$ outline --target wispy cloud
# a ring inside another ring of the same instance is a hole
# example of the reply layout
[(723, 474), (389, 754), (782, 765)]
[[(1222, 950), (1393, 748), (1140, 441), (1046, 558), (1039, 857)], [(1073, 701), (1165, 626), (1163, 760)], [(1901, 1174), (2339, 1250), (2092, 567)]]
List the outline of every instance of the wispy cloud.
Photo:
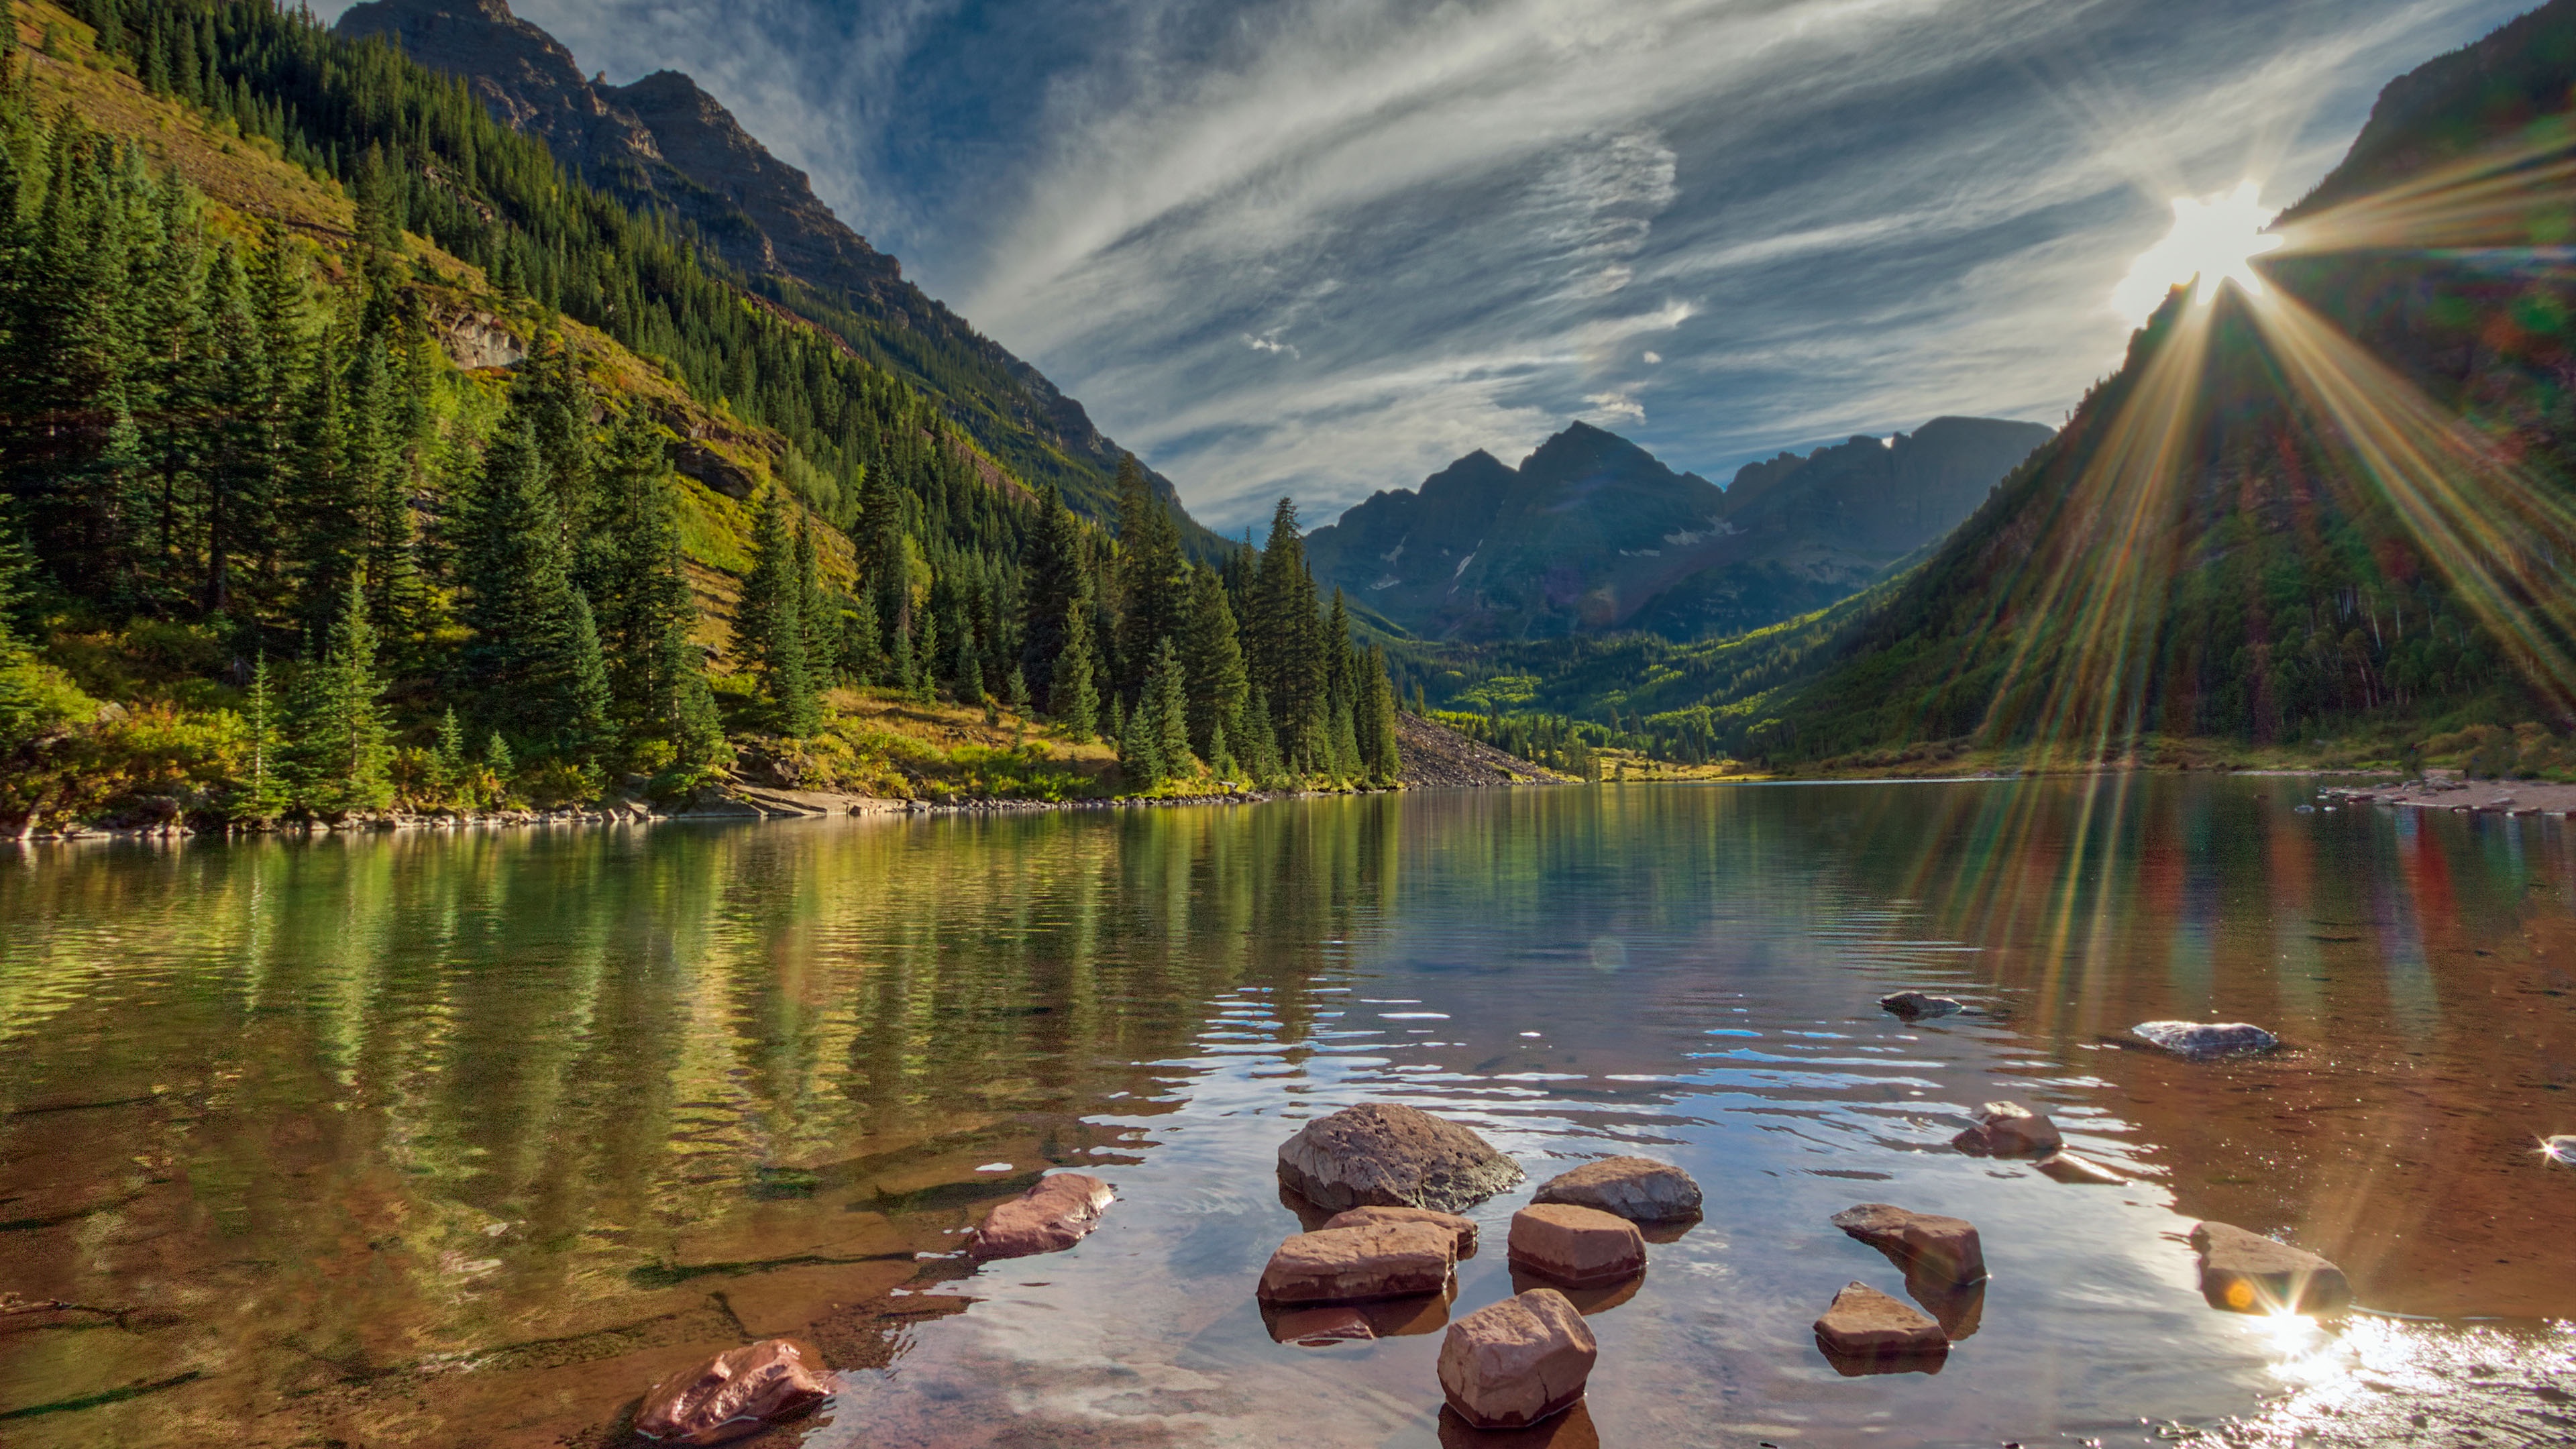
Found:
[(1948, 411), (2054, 420), (2118, 355), (2128, 325), (2107, 304), (2112, 287), (2169, 222), (2168, 198), (2265, 180), (2265, 202), (2283, 205), (2331, 164), (2387, 77), (2500, 24), (2524, 0), (1075, 0), (995, 7), (940, 0), (517, 0), (518, 8), (620, 80), (663, 65), (691, 71), (927, 287), (1050, 375), (1219, 527), (1257, 519), (1280, 492), (1295, 492), (1315, 523), (1378, 488), (1404, 486), (1477, 446), (1511, 459), (1577, 415), (1622, 428), (1674, 464), (1722, 479), (1742, 459), (1852, 434), (1880, 436)]

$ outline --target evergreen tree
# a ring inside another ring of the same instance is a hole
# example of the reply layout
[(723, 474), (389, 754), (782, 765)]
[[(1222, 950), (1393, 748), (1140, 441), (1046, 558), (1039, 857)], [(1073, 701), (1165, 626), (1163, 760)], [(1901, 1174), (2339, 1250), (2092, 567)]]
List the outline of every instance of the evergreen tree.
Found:
[(799, 551), (787, 524), (783, 492), (774, 488), (764, 494), (754, 524), (754, 566), (744, 583), (734, 636), (736, 661), (758, 672), (764, 722), (781, 734), (800, 737), (811, 734), (820, 727), (820, 710), (805, 650), (806, 632), (800, 608), (805, 589), (798, 560)]
[(616, 749), (617, 733), (612, 723), (613, 695), (609, 671), (589, 602), (578, 589), (572, 592), (566, 700), (569, 712), (558, 741), (560, 754), (593, 763)]
[(463, 730), (455, 709), (451, 705), (443, 712), (429, 763), (430, 785), (444, 803), (459, 804), (468, 779), (469, 763), (466, 758)]
[(1081, 524), (1052, 483), (1042, 493), (1038, 523), (1028, 532), (1021, 556), (1023, 622), (1019, 662), (1035, 698), (1053, 699), (1054, 667), (1067, 646), (1067, 622), (1077, 601), (1085, 597), (1086, 548)]
[(1121, 719), (1119, 702), (1114, 694), (1110, 698), (1115, 721), (1114, 740), (1122, 773), (1129, 788), (1138, 793), (1158, 788), (1171, 772), (1160, 751), (1157, 735), (1140, 700), (1139, 707), (1125, 712)]
[(496, 729), (488, 734), (480, 763), (489, 783), (490, 796), (480, 803), (494, 807), (504, 804), (509, 797), (511, 783), (517, 768), (513, 753), (501, 733)]
[(874, 590), (863, 588), (848, 600), (841, 613), (842, 627), (837, 649), (839, 670), (850, 683), (864, 687), (874, 682), (886, 664), (880, 644), (881, 632)]
[(613, 723), (631, 739), (676, 740), (684, 678), (701, 673), (703, 658), (692, 637), (698, 613), (685, 569), (675, 490), (667, 460), (647, 421), (631, 413), (613, 431), (596, 481), (604, 527), (591, 554), (584, 590), (592, 602), (609, 678)]
[(549, 739), (579, 718), (575, 676), (584, 665), (574, 632), (574, 598), (563, 535), (530, 426), (506, 421), (487, 452), (481, 479), (467, 507), (457, 565), (470, 639), (459, 655), (460, 681), (479, 696), (491, 726), (526, 739)]
[(832, 680), (833, 664), (838, 656), (836, 619), (827, 613), (810, 519), (800, 517), (795, 536), (795, 578), (797, 615), (803, 632), (802, 651), (815, 688), (828, 687)]
[(1382, 646), (1370, 646), (1360, 672), (1362, 694), (1358, 716), (1358, 741), (1363, 769), (1372, 783), (1389, 788), (1397, 783), (1401, 769), (1396, 692), (1389, 675)]
[(1245, 716), (1246, 735), (1241, 748), (1241, 764), (1246, 774), (1257, 784), (1266, 788), (1275, 787), (1285, 778), (1286, 770), (1278, 750), (1266, 696), (1259, 686), (1255, 684)]
[(1118, 592), (1121, 609), (1117, 646), (1119, 666), (1118, 693), (1129, 701), (1139, 699), (1159, 641), (1184, 635), (1192, 588), (1191, 573), (1173, 517), (1153, 492), (1133, 454), (1122, 455), (1118, 478), (1120, 494)]
[(243, 823), (272, 821), (284, 814), (291, 801), (281, 769), (284, 760), (279, 705), (264, 652), (256, 660), (245, 702), (246, 759), (227, 808), (231, 819)]
[(927, 609), (920, 611), (915, 621), (913, 648), (915, 666), (911, 681), (912, 697), (918, 703), (931, 703), (935, 693), (935, 662), (938, 657), (939, 632), (935, 613)]
[(1192, 593), (1180, 646), (1181, 661), (1189, 683), (1188, 710), (1189, 736), (1194, 749), (1213, 764), (1221, 737), (1243, 738), (1243, 715), (1249, 703), (1250, 687), (1233, 608), (1219, 573), (1203, 565), (1193, 568)]
[(1078, 596), (1068, 605), (1062, 630), (1064, 648), (1054, 661), (1049, 709), (1069, 740), (1077, 744), (1090, 742), (1098, 731), (1100, 702), (1097, 684), (1098, 664), (1092, 641), (1090, 601)]
[(297, 803), (316, 815), (333, 816), (382, 808), (392, 801), (390, 770), (392, 752), (379, 700), (384, 686), (377, 670), (377, 638), (369, 620), (363, 577), (350, 578), (322, 656), (301, 671), (289, 720), (285, 771)]
[(1188, 693), (1184, 667), (1172, 640), (1167, 636), (1158, 642), (1149, 664), (1138, 712), (1144, 718), (1143, 730), (1164, 773), (1175, 777), (1191, 773), (1196, 769), (1188, 725)]
[(1293, 775), (1329, 768), (1330, 724), (1323, 631), (1317, 611), (1315, 584), (1306, 567), (1294, 503), (1285, 497), (1279, 502), (1254, 591), (1252, 677), (1267, 699), (1283, 765)]

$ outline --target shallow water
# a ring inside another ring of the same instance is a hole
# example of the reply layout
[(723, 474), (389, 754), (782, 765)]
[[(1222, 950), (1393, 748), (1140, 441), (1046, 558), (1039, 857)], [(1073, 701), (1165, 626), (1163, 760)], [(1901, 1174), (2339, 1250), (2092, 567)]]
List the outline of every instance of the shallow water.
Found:
[[(771, 1439), (820, 1445), (1429, 1445), (1473, 1440), (1438, 1418), (1437, 1327), (1512, 1290), (1499, 1242), (1528, 1185), (1479, 1208), (1487, 1251), (1463, 1265), (1454, 1305), (1413, 1305), (1409, 1334), (1319, 1349), (1275, 1342), (1250, 1294), (1263, 1260), (1298, 1220), (1276, 1191), (1272, 1154), (1300, 1120), (1369, 1097), (1407, 1101), (1472, 1123), (1541, 1179), (1591, 1155), (1630, 1150), (1682, 1162), (1707, 1188), (1707, 1218), (1652, 1252), (1643, 1284), (1589, 1303), (1603, 1355), (1584, 1409), (1520, 1444), (1653, 1444), (2576, 1443), (2576, 1174), (2535, 1149), (2576, 1122), (2576, 858), (2562, 822), (2353, 810), (2300, 815), (2301, 781), (2151, 780), (1463, 792), (1212, 809), (31, 850), (0, 868), (0, 1292), (73, 1306), (0, 1313), (0, 1440), (12, 1444), (605, 1444), (655, 1376), (752, 1335), (801, 1334), (847, 1376), (828, 1411)], [(1957, 1214), (1979, 1224), (1995, 1276), (1941, 1371), (1845, 1378), (1817, 1352), (1808, 1325), (1848, 1280), (1903, 1293), (1902, 1275), (1825, 1220), (1861, 1200)], [(2340, 1261), (2366, 1310), (2325, 1324), (2223, 1315), (2202, 1304), (2180, 1235), (2203, 1216), (2282, 1235)], [(1105, 1227), (1073, 1252), (970, 1269), (947, 1255), (981, 1211), (1052, 1165), (1086, 1166), (1120, 1190)], [(2125, 1186), (2072, 1186), (1946, 1146), (1978, 1102), (2040, 1105)], [(2268, 1060), (2196, 1066), (2103, 1044), (2136, 1020), (2252, 1019), (2289, 1043)], [(1907, 1026), (1872, 1004), (1906, 986), (1961, 996), (1979, 1015)]]

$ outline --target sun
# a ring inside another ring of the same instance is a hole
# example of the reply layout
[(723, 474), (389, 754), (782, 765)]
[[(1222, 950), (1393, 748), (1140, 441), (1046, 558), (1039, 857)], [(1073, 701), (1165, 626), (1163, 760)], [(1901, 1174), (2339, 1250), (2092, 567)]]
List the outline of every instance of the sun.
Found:
[(2254, 297), (2263, 295), (2264, 285), (2251, 260), (2282, 245), (2283, 237), (2263, 232), (2269, 218), (2260, 202), (2260, 183), (2248, 179), (2231, 191), (2198, 198), (2179, 197), (2172, 200), (2173, 225), (2163, 239), (2138, 257), (2111, 296), (2113, 308), (2123, 317), (2140, 323), (2160, 305), (2171, 286), (2197, 283), (2194, 299), (2205, 304), (2217, 295), (2220, 283), (2232, 281)]

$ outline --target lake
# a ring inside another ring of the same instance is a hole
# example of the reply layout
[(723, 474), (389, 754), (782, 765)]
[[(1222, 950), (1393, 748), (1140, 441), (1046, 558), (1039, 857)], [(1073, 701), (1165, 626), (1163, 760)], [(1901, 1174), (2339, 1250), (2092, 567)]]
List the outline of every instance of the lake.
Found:
[[(1512, 1292), (1503, 1228), (1536, 1183), (1588, 1157), (1630, 1151), (1683, 1164), (1707, 1190), (1706, 1218), (1651, 1251), (1642, 1285), (1585, 1302), (1602, 1351), (1585, 1406), (1526, 1444), (1614, 1446), (2565, 1443), (2576, 1433), (2576, 1173), (2535, 1150), (2576, 1125), (2576, 861), (2565, 821), (2319, 809), (2302, 779), (2167, 778), (1464, 791), (1207, 808), (14, 848), (0, 860), (0, 1285), (0, 1438), (11, 1445), (603, 1445), (656, 1376), (756, 1335), (799, 1334), (846, 1376), (828, 1409), (759, 1443), (826, 1445), (1439, 1445), (1438, 1326)], [(1324, 1347), (1275, 1342), (1251, 1293), (1267, 1254), (1300, 1224), (1275, 1183), (1275, 1149), (1304, 1119), (1368, 1098), (1408, 1102), (1471, 1124), (1530, 1170), (1530, 1183), (1477, 1209), (1486, 1247), (1398, 1336)], [(1809, 1325), (1849, 1280), (1903, 1294), (1901, 1274), (1826, 1219), (1867, 1200), (1970, 1218), (1995, 1275), (1940, 1372), (1844, 1377), (1815, 1348)], [(2204, 1217), (2286, 1237), (2342, 1264), (2364, 1310), (2324, 1324), (2213, 1312), (2179, 1236)], [(981, 1211), (1059, 1165), (1107, 1177), (1121, 1199), (1078, 1249), (974, 1268), (952, 1256)], [(1947, 1146), (1980, 1102), (2040, 1106), (2124, 1185), (2070, 1185)], [(2268, 1059), (2195, 1065), (2105, 1044), (2138, 1020), (2254, 1020), (2286, 1040)], [(1873, 1002), (1915, 986), (1968, 1000), (1979, 1014), (1909, 1026)]]

